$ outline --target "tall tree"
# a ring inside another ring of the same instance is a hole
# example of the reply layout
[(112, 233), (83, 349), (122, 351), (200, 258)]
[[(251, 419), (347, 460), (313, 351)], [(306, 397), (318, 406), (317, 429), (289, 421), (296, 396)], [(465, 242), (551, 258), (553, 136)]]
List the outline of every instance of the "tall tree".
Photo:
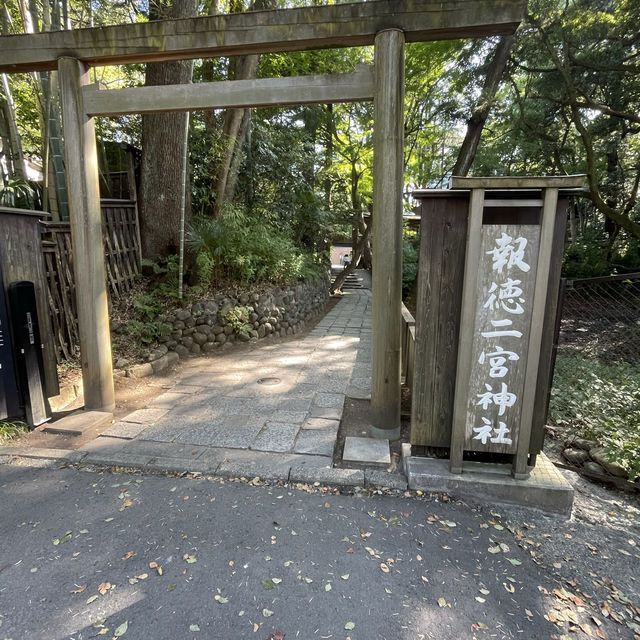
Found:
[(487, 68), (484, 84), (478, 101), (467, 123), (466, 133), (459, 150), (457, 160), (451, 172), (453, 176), (466, 176), (471, 168), (481, 138), (482, 132), (495, 99), (498, 88), (509, 59), (515, 38), (512, 34), (501, 37), (495, 49), (490, 63)]
[[(243, 150), (250, 124), (252, 112), (250, 108), (225, 109), (222, 131), (222, 148), (216, 172), (216, 197), (212, 212), (215, 217), (219, 216), (225, 205), (233, 201), (235, 194), (239, 171), (243, 155)], [(232, 56), (229, 65), (229, 80), (241, 80), (256, 79), (260, 62), (261, 55)], [(253, 0), (249, 7), (249, 11), (272, 9), (276, 8), (278, 0)], [(237, 12), (244, 10), (242, 0), (237, 0), (231, 4), (232, 11)]]
[[(140, 193), (140, 218), (143, 256), (152, 260), (178, 252), (180, 234), (182, 174), (183, 159), (187, 149), (188, 141), (185, 133), (186, 113), (161, 113), (144, 115), (142, 129), (142, 159)], [(145, 85), (185, 84), (192, 81), (193, 61), (149, 62), (146, 68)], [(197, 14), (198, 0), (155, 0), (149, 4), (149, 18), (153, 20), (191, 17)], [(190, 219), (190, 209), (187, 203), (186, 220)]]

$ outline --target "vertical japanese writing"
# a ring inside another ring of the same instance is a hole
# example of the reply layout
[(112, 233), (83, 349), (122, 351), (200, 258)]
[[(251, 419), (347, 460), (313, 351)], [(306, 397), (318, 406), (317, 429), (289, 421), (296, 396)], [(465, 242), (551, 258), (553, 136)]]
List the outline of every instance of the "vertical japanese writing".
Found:
[(478, 410), (472, 427), (473, 439), (483, 445), (509, 445), (513, 443), (512, 430), (519, 389), (509, 389), (509, 375), (511, 366), (520, 361), (523, 333), (523, 322), (513, 323), (528, 312), (523, 276), (531, 271), (527, 238), (522, 235), (517, 236), (501, 231), (500, 237), (495, 238), (493, 247), (485, 253), (491, 258), (490, 281), (485, 297), (481, 302), (483, 323), (479, 328), (483, 340), (477, 363), (480, 367), (481, 390), (476, 389), (473, 402)]

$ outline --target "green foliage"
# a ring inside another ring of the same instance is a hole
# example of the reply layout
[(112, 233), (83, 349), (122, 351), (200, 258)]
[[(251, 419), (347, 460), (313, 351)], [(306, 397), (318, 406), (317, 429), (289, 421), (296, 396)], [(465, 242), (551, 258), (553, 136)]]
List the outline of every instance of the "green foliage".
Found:
[(0, 206), (6, 206), (20, 208), (34, 208), (39, 201), (39, 195), (34, 187), (27, 181), (17, 178), (13, 178), (5, 184), (0, 183)]
[(226, 320), (228, 326), (232, 328), (235, 334), (240, 335), (245, 337), (249, 337), (251, 333), (252, 327), (249, 323), (250, 311), (248, 307), (244, 306), (237, 306), (224, 313), (224, 314), (220, 312), (220, 317)]
[(572, 428), (572, 435), (596, 440), (603, 445), (611, 460), (617, 460), (626, 466), (632, 481), (640, 471), (640, 366), (621, 362), (604, 363), (596, 359), (588, 359), (578, 352), (558, 353), (550, 405), (550, 415), (556, 424)]
[(419, 238), (417, 233), (411, 230), (405, 225), (403, 232), (403, 273), (402, 278), (403, 300), (409, 296), (415, 285), (418, 273), (419, 247)]
[(168, 336), (171, 330), (171, 325), (166, 322), (165, 306), (162, 295), (157, 288), (153, 290), (138, 294), (133, 302), (134, 315), (127, 325), (126, 331), (135, 344), (149, 345)]
[(20, 421), (0, 421), (0, 443), (5, 443), (20, 436), (28, 431), (28, 428), (26, 424)]
[(146, 259), (142, 259), (142, 266), (151, 268), (156, 279), (154, 290), (154, 294), (160, 299), (164, 298), (169, 300), (178, 301), (179, 258), (177, 255), (171, 255), (157, 262)]
[(264, 222), (250, 218), (238, 208), (229, 208), (221, 218), (217, 219), (202, 217), (197, 218), (187, 235), (187, 243), (195, 253), (198, 266), (198, 275), (201, 286), (205, 287), (208, 274), (212, 274), (216, 279), (231, 279), (246, 284), (268, 281), (281, 284), (291, 283), (299, 280), (316, 278), (323, 270), (322, 260), (315, 254), (299, 249), (291, 238), (285, 233)]

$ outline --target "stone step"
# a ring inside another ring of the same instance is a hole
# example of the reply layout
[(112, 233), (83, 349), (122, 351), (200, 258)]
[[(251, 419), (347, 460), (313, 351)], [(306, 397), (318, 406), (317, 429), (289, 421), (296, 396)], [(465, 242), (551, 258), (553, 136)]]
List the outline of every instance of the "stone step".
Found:
[(78, 436), (83, 434), (87, 430), (100, 427), (110, 423), (113, 419), (113, 414), (108, 412), (92, 411), (79, 411), (47, 425), (43, 431), (47, 433)]

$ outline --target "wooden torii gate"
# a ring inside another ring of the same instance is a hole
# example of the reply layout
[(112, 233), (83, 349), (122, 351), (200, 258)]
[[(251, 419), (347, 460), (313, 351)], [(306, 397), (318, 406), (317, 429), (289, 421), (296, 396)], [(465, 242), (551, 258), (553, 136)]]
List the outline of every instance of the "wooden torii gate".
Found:
[[(111, 411), (115, 404), (99, 196), (98, 167), (94, 123), (94, 116), (217, 108), (374, 100), (373, 286), (372, 405), (372, 435), (393, 439), (400, 436), (400, 410), (403, 152), (404, 43), (514, 33), (523, 16), (527, 0), (377, 0), (366, 2), (245, 13), (0, 37), (0, 73), (58, 70), (63, 109), (64, 140), (77, 297), (81, 359), (86, 409)], [(88, 68), (94, 66), (369, 45), (375, 45), (374, 65), (351, 74), (235, 81), (168, 86), (102, 90), (90, 84)]]

